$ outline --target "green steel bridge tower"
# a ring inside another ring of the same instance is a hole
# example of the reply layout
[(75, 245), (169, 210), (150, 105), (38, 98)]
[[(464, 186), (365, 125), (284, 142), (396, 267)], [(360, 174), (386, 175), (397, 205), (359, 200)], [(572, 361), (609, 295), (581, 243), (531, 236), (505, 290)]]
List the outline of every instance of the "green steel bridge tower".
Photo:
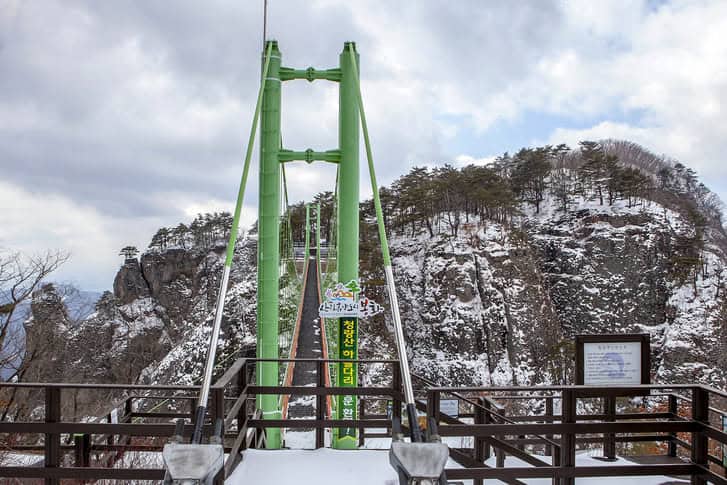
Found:
[[(258, 336), (257, 357), (263, 359), (278, 359), (279, 315), (280, 209), (281, 164), (296, 161), (322, 161), (338, 165), (337, 204), (337, 258), (338, 280), (344, 283), (358, 279), (359, 255), (359, 136), (360, 118), (358, 98), (358, 54), (351, 56), (351, 50), (355, 51), (355, 44), (347, 41), (339, 59), (339, 67), (323, 70), (313, 68), (295, 69), (281, 66), (282, 56), (276, 41), (267, 41), (264, 62), (268, 66), (262, 99), (259, 185), (258, 244), (258, 285), (257, 328)], [(306, 149), (299, 152), (281, 147), (281, 82), (299, 79), (310, 81), (325, 80), (339, 83), (339, 148), (322, 151)], [(341, 318), (339, 324), (340, 341), (338, 358), (353, 360), (358, 359), (358, 318)], [(260, 386), (279, 386), (278, 362), (260, 362), (257, 379)], [(257, 401), (265, 419), (281, 419), (281, 410), (277, 396), (263, 396)], [(356, 419), (356, 396), (340, 396), (335, 410), (341, 419)], [(339, 386), (357, 386), (357, 369), (354, 363), (341, 363), (337, 374)], [(356, 429), (344, 428), (334, 431), (333, 447), (356, 448)], [(280, 429), (269, 429), (266, 445), (270, 448), (281, 447)], [(310, 245), (306, 232), (306, 257)]]

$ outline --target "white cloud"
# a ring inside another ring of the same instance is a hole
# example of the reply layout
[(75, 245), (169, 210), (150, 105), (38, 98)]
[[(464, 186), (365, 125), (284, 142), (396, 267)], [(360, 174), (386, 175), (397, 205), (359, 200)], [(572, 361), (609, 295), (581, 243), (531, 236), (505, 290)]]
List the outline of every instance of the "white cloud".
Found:
[(64, 196), (42, 193), (34, 193), (0, 181), (0, 226), (2, 230), (0, 237), (0, 247), (12, 251), (18, 251), (28, 254), (41, 254), (50, 249), (67, 250), (72, 258), (53, 275), (54, 279), (83, 285), (83, 289), (109, 289), (113, 281), (113, 276), (120, 263), (118, 255), (121, 241), (143, 248), (147, 242), (143, 239), (155, 226), (159, 228), (159, 221), (142, 217), (130, 219), (108, 219), (93, 207), (77, 204)]
[(463, 167), (469, 165), (474, 165), (485, 166), (490, 164), (496, 160), (497, 156), (477, 157), (466, 154), (460, 154), (454, 158), (454, 165), (458, 167)]
[[(721, 40), (727, 30), (727, 2), (675, 2), (647, 15), (629, 39), (630, 48), (606, 59), (581, 57), (570, 65), (583, 90), (575, 97), (584, 99), (584, 105), (611, 104), (611, 111), (634, 110), (641, 115), (637, 125), (605, 119), (588, 128), (576, 130), (556, 128), (548, 139), (552, 143), (609, 137), (630, 139), (646, 146), (655, 152), (679, 159), (699, 172), (707, 183), (724, 198), (727, 194), (727, 170), (724, 159), (727, 148), (727, 113), (723, 108), (727, 103), (727, 45)], [(586, 79), (596, 80), (596, 88), (588, 92)]]
[[(352, 3), (335, 0), (272, 2), (268, 31), (280, 41), (285, 66), (333, 68), (345, 40), (356, 39), (361, 56), (362, 86), (380, 184), (388, 183), (414, 165), (481, 162), (476, 140), (462, 139), (469, 133), (488, 136), (498, 123), (545, 115), (566, 118), (584, 129), (553, 125), (545, 141), (557, 142), (606, 137), (629, 138), (691, 165), (726, 196), (727, 184), (723, 154), (727, 152), (727, 42), (727, 1), (675, 1), (656, 5), (646, 0), (481, 2), (477, 0), (448, 3), (435, 0), (408, 4), (375, 0)], [(128, 242), (142, 246), (159, 225), (173, 225), (199, 211), (232, 210), (258, 82), (260, 55), (260, 4), (220, 1), (202, 9), (197, 3), (179, 3), (172, 15), (165, 3), (45, 2), (8, 2), (0, 14), (0, 184), (14, 191), (32, 214), (17, 221), (6, 214), (2, 245), (39, 249), (67, 244), (78, 258), (94, 262), (76, 267), (78, 278), (97, 282), (115, 269), (117, 247)], [(337, 142), (337, 87), (330, 83), (297, 81), (284, 87), (283, 136), (287, 149), (333, 149)], [(326, 164), (292, 164), (288, 173), (291, 203), (332, 187), (336, 171)], [(254, 163), (248, 186), (244, 217), (254, 217), (258, 175)], [(62, 234), (62, 226), (74, 235), (85, 226), (89, 244)], [(370, 194), (362, 155), (362, 197)], [(3, 203), (12, 203), (4, 190)], [(56, 217), (52, 226), (45, 213)]]

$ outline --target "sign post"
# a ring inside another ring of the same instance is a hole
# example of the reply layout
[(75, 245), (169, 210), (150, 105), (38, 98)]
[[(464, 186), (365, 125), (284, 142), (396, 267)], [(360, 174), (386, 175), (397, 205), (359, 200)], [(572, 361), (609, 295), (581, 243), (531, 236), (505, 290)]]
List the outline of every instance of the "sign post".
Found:
[[(339, 144), (340, 156), (337, 195), (337, 269), (339, 282), (358, 281), (359, 251), (359, 175), (359, 132), (360, 116), (356, 96), (358, 54), (353, 59), (347, 51), (352, 43), (346, 42), (340, 55), (339, 108)], [(339, 449), (353, 449), (357, 448), (356, 429), (350, 434), (348, 429), (334, 429), (332, 447)], [(348, 317), (340, 317), (339, 322), (339, 358), (344, 359), (342, 353), (343, 331), (350, 332), (353, 327), (353, 346), (358, 349), (357, 321)], [(344, 399), (353, 403), (351, 409), (351, 420), (356, 418), (356, 396), (340, 396), (336, 412), (339, 419), (345, 419), (350, 409), (341, 407), (341, 403)], [(345, 370), (357, 376), (358, 366), (352, 362)], [(346, 386), (343, 374), (339, 373), (337, 377), (338, 386)]]
[[(375, 302), (365, 297), (359, 297), (361, 290), (357, 280), (352, 280), (345, 284), (337, 283), (334, 288), (326, 288), (324, 300), (319, 307), (319, 317), (324, 318), (339, 318), (339, 339), (338, 344), (340, 361), (337, 368), (338, 386), (343, 387), (356, 387), (358, 382), (357, 370), (355, 362), (358, 358), (358, 328), (359, 318), (374, 315), (383, 311), (383, 307)], [(356, 420), (357, 403), (354, 395), (343, 395), (337, 397), (337, 412), (340, 420)], [(336, 428), (335, 440), (339, 443), (356, 443), (356, 428), (352, 427)]]
[[(597, 387), (616, 387), (646, 384), (650, 384), (650, 336), (646, 334), (611, 334), (607, 335), (576, 335), (576, 384)], [(615, 422), (617, 412), (616, 395), (604, 395), (602, 403), (605, 422)], [(610, 461), (616, 460), (616, 433), (604, 433), (603, 444), (603, 459)]]
[(608, 334), (604, 335), (576, 335), (576, 357), (575, 380), (576, 385), (582, 385), (606, 387), (650, 384), (650, 336), (646, 334)]

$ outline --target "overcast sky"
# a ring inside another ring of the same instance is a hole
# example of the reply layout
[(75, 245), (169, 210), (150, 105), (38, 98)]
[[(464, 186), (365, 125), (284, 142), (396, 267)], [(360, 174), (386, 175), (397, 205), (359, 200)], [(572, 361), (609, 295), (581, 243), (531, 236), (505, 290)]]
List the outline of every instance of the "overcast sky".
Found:
[[(629, 139), (695, 168), (709, 187), (727, 200), (727, 42), (727, 1), (550, 0), (516, 1), (269, 0), (268, 37), (279, 39), (284, 66), (335, 68), (345, 40), (356, 40), (361, 57), (362, 85), (380, 181), (387, 184), (414, 165), (482, 160), (525, 146), (613, 137)], [(165, 0), (105, 1), (0, 0), (0, 247), (35, 253), (51, 247), (70, 250), (73, 258), (56, 276), (86, 289), (107, 290), (121, 261), (117, 250), (128, 243), (144, 249), (157, 227), (190, 221), (197, 212), (232, 210), (259, 79), (263, 0), (169, 1)], [(296, 81), (283, 85), (283, 144), (292, 149), (329, 149), (337, 146), (337, 86), (331, 83)], [(334, 171), (329, 164), (290, 165), (291, 198), (296, 201), (333, 187)], [(243, 218), (247, 225), (256, 217), (257, 171), (250, 178)], [(371, 195), (366, 181), (362, 179), (362, 194)]]

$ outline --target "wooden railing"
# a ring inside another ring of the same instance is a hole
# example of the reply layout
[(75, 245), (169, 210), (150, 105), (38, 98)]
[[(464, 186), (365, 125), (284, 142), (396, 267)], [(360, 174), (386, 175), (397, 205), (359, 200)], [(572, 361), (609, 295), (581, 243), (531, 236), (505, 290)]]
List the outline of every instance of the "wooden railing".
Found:
[[(558, 484), (573, 484), (576, 477), (653, 475), (688, 476), (694, 484), (727, 484), (721, 447), (727, 446), (727, 434), (721, 430), (727, 393), (704, 386), (660, 385), (601, 388), (578, 386), (510, 387), (439, 387), (417, 377), (420, 410), (437, 422), (440, 435), (450, 444), (450, 456), (464, 468), (446, 470), (449, 480), (471, 480), (480, 485), (484, 479), (498, 479), (507, 483), (520, 483), (527, 478), (547, 478)], [(160, 480), (164, 475), (160, 458), (147, 469), (120, 461), (124, 454), (135, 451), (158, 452), (175, 430), (174, 420), (185, 419), (184, 435), (191, 435), (197, 386), (151, 386), (76, 384), (0, 383), (0, 392), (27, 390), (44, 394), (44, 415), (33, 421), (0, 422), (1, 436), (14, 436), (13, 452), (34, 453), (43, 460), (42, 466), (0, 466), (0, 478), (44, 478), (47, 484), (56, 484), (61, 479)], [(260, 359), (237, 359), (213, 385), (205, 430), (208, 435), (219, 418), (224, 424), (224, 449), (228, 455), (218, 483), (231, 473), (244, 449), (264, 447), (267, 428), (315, 428), (315, 447), (324, 447), (326, 430), (341, 427), (358, 429), (361, 446), (366, 438), (390, 436), (392, 417), (401, 418), (402, 396), (397, 360), (356, 361), (362, 371), (367, 364), (387, 366), (385, 382), (375, 386), (353, 388), (324, 386), (327, 367), (341, 361), (333, 359), (304, 359), (316, 363), (319, 386), (256, 386), (255, 369)], [(258, 395), (315, 395), (316, 419), (263, 419), (254, 406)], [(70, 409), (62, 399), (77, 391), (104, 393), (116, 392), (121, 396), (113, 412), (91, 423), (68, 419)], [(604, 460), (630, 455), (639, 444), (650, 444), (649, 461), (583, 466), (576, 462), (576, 450), (602, 448)], [(359, 416), (354, 420), (328, 419), (326, 401), (336, 395), (354, 395), (360, 398)], [(440, 405), (443, 399), (457, 400), (457, 414), (444, 414)], [(530, 466), (513, 467), (505, 460), (508, 455)], [(391, 402), (391, 414), (381, 414), (385, 402)]]
[[(131, 480), (162, 480), (165, 471), (160, 468), (125, 468), (117, 466), (117, 461), (130, 451), (161, 451), (164, 439), (173, 436), (175, 429), (173, 418), (193, 418), (194, 395), (198, 392), (198, 386), (158, 386), (136, 385), (33, 383), (0, 383), (0, 392), (32, 391), (36, 394), (41, 393), (44, 401), (42, 420), (0, 422), (0, 435), (14, 438), (5, 453), (37, 454), (43, 466), (0, 466), (0, 478), (44, 478), (47, 484), (58, 484), (61, 479), (89, 480), (104, 479)], [(63, 413), (69, 413), (69, 405), (63, 405), (63, 399), (79, 391), (106, 395), (113, 394), (125, 395), (104, 418), (91, 421), (69, 420)], [(145, 412), (137, 408), (140, 402), (149, 408), (159, 400), (182, 403), (189, 410), (184, 412)], [(186, 424), (184, 432), (191, 435), (193, 424)], [(146, 443), (133, 443), (143, 438)]]
[[(573, 484), (576, 477), (674, 475), (688, 476), (694, 484), (727, 484), (723, 459), (709, 452), (727, 445), (727, 435), (709, 418), (725, 412), (709, 405), (710, 401), (723, 401), (727, 395), (722, 391), (703, 386), (678, 385), (674, 386), (649, 385), (597, 389), (585, 386), (506, 387), (496, 388), (458, 388), (433, 387), (427, 390), (427, 414), (441, 424), (439, 430), (440, 436), (468, 438), (472, 448), (451, 448), (451, 454), (464, 468), (447, 470), (448, 479), (471, 479), (480, 484), (485, 479), (498, 479), (511, 484), (527, 478), (548, 478), (559, 484)], [(616, 444), (667, 443), (661, 458), (650, 456), (649, 462), (630, 465), (579, 466), (576, 462), (576, 451), (597, 444), (603, 445), (603, 460), (616, 459)], [(617, 412), (617, 398), (666, 401), (666, 411), (653, 411), (658, 405), (643, 406), (649, 412)], [(545, 404), (545, 414), (514, 416), (507, 412), (517, 400), (530, 400), (529, 407), (539, 400)], [(461, 400), (469, 412), (455, 418), (441, 414), (439, 404), (443, 397)], [(523, 461), (532, 467), (507, 467), (503, 455), (510, 455)], [(491, 447), (499, 454), (494, 468), (484, 463), (489, 457)], [(560, 401), (562, 409), (560, 413), (553, 412), (554, 401)], [(543, 447), (544, 453), (537, 455), (525, 451)], [(678, 405), (679, 400), (686, 403), (689, 409), (685, 414)], [(544, 460), (551, 454), (552, 461)]]
[[(325, 447), (325, 430), (340, 427), (358, 428), (361, 432), (373, 428), (391, 429), (391, 419), (385, 416), (369, 417), (363, 415), (354, 420), (327, 419), (328, 403), (331, 397), (339, 395), (355, 395), (366, 399), (390, 400), (394, 403), (393, 408), (400, 410), (394, 413), (400, 416), (402, 396), (400, 386), (398, 360), (356, 360), (360, 373), (362, 366), (378, 364), (389, 366), (389, 385), (360, 387), (355, 388), (343, 387), (326, 387), (328, 366), (344, 361), (336, 359), (296, 359), (296, 363), (307, 362), (316, 363), (316, 378), (317, 386), (259, 386), (255, 384), (255, 369), (258, 362), (277, 362), (285, 365), (291, 359), (239, 359), (212, 385), (211, 392), (215, 406), (212, 410), (212, 418), (223, 417), (224, 421), (225, 436), (234, 436), (233, 440), (227, 442), (229, 454), (224, 466), (227, 477), (240, 460), (240, 452), (251, 447), (262, 447), (266, 428), (285, 428), (290, 429), (315, 428), (315, 448)], [(315, 396), (315, 419), (264, 419), (254, 410), (256, 397), (263, 395), (284, 396), (288, 395)]]

